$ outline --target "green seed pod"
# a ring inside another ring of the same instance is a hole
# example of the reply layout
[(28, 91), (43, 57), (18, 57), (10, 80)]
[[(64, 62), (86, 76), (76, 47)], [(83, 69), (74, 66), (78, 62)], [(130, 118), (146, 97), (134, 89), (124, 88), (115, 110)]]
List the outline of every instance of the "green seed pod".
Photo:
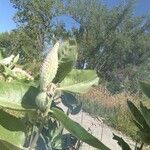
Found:
[(40, 79), (40, 90), (42, 91), (46, 91), (47, 87), (51, 82), (54, 78), (57, 72), (58, 66), (58, 54), (59, 42), (57, 42), (52, 49), (51, 49), (46, 58), (44, 61), (44, 62), (41, 68)]
[(46, 92), (40, 92), (36, 97), (35, 101), (36, 103), (36, 104), (41, 111), (45, 111), (48, 105), (47, 95)]

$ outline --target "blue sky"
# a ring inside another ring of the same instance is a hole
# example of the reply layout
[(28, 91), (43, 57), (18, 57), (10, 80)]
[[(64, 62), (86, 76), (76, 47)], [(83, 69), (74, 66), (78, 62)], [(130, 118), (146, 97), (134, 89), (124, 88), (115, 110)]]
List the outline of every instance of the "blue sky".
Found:
[[(13, 17), (15, 13), (15, 9), (13, 8), (11, 2), (10, 4), (9, 0), (0, 0), (0, 32), (10, 31), (12, 29), (16, 28), (16, 25), (14, 21), (13, 22)], [(136, 5), (135, 12), (134, 12), (136, 16), (138, 16), (146, 14), (150, 14), (150, 0), (138, 0), (138, 3)], [(61, 17), (62, 20), (69, 20), (66, 23), (66, 25), (68, 29), (72, 28), (72, 26), (76, 26), (76, 22), (72, 19), (66, 16), (65, 17)], [(115, 5), (116, 5), (121, 1), (125, 1), (123, 0), (102, 0), (103, 4), (104, 3), (110, 7), (110, 8), (114, 6)]]

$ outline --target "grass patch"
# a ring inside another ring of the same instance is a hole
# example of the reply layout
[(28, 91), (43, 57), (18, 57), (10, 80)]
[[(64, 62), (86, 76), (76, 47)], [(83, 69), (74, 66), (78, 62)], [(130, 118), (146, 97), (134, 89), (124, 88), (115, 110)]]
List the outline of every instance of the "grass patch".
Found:
[(132, 117), (127, 106), (127, 102), (126, 104), (127, 99), (134, 101), (135, 97), (133, 97), (130, 95), (126, 93), (124, 95), (123, 93), (111, 96), (108, 92), (106, 96), (106, 91), (105, 93), (98, 88), (97, 89), (93, 88), (91, 88), (93, 89), (86, 94), (79, 97), (81, 98), (78, 98), (82, 101), (83, 105), (83, 110), (93, 116), (99, 116), (103, 118), (104, 118), (104, 122), (108, 125), (120, 131), (135, 140), (139, 140), (139, 138), (137, 134), (137, 128), (132, 121)]

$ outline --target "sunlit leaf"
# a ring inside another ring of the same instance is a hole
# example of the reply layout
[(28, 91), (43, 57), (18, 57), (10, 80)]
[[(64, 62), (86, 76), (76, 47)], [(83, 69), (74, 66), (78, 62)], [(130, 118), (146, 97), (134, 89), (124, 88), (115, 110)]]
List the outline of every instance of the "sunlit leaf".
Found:
[(81, 125), (72, 120), (60, 110), (56, 108), (52, 108), (53, 113), (54, 117), (56, 117), (57, 120), (61, 122), (68, 131), (76, 137), (86, 143), (96, 148), (103, 150), (108, 150), (110, 149), (106, 146), (96, 138), (85, 130)]
[(0, 148), (3, 150), (24, 150), (23, 147), (18, 147), (8, 142), (1, 140), (0, 141)]
[(14, 57), (14, 55), (12, 55), (8, 57), (1, 60), (0, 59), (0, 64), (3, 65), (10, 65), (10, 64), (12, 61)]
[(9, 150), (16, 150), (16, 148), (19, 149), (23, 149), (23, 147), (25, 140), (25, 127), (22, 121), (19, 119), (5, 112), (1, 109), (0, 112), (0, 148), (3, 147), (4, 147)]
[(60, 87), (58, 89), (66, 91), (68, 91), (76, 93), (84, 93), (88, 91), (92, 85), (97, 84), (99, 79), (97, 76), (95, 71), (93, 70), (81, 70), (73, 69), (65, 78), (60, 84)]
[(19, 54), (16, 56), (15, 56), (12, 63), (15, 64), (18, 62), (19, 58)]
[(36, 108), (35, 101), (35, 97), (36, 97), (38, 93), (38, 89), (35, 87), (28, 84), (17, 82), (0, 82), (0, 106), (5, 107), (10, 109), (21, 110), (25, 110), (32, 109)]

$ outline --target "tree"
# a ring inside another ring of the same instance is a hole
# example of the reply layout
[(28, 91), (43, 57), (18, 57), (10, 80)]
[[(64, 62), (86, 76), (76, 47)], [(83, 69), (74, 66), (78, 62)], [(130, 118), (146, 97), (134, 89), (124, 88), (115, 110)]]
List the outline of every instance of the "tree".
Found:
[(40, 52), (44, 50), (46, 44), (50, 44), (50, 42), (52, 35), (52, 31), (51, 31), (53, 24), (52, 20), (57, 14), (58, 16), (58, 9), (63, 6), (63, 3), (59, 0), (42, 0), (44, 1), (36, 0), (26, 0), (28, 1), (20, 0), (11, 0), (11, 2), (13, 5), (13, 7), (17, 9), (17, 12), (14, 18), (15, 21), (22, 30), (33, 42), (32, 44), (34, 45), (36, 49)]
[(134, 5), (136, 4), (136, 1), (127, 1), (126, 6), (121, 3), (117, 6), (114, 7), (110, 10), (99, 1), (97, 0), (92, 1), (88, 0), (81, 0), (75, 1), (71, 0), (73, 1), (68, 1), (67, 9), (69, 14), (80, 24), (80, 29), (73, 30), (76, 37), (77, 41), (80, 46), (80, 52), (78, 60), (78, 64), (77, 67), (82, 68), (89, 68), (96, 69), (99, 75), (104, 79), (108, 81), (118, 82), (122, 82), (126, 78), (126, 74), (124, 69), (129, 67), (131, 64), (131, 70), (135, 66), (139, 66), (147, 60), (150, 54), (150, 47), (149, 40), (150, 36), (149, 29), (150, 24), (148, 16), (135, 17), (133, 14)]
[(4, 54), (8, 56), (10, 56), (12, 54), (16, 55), (19, 54), (20, 56), (20, 63), (32, 62), (34, 59), (38, 59), (39, 60), (41, 55), (40, 55), (39, 51), (38, 51), (33, 43), (34, 43), (34, 40), (28, 36), (27, 35), (22, 29), (16, 29), (14, 30), (13, 30), (8, 33), (9, 32), (1, 33), (0, 36), (0, 48), (1, 46), (4, 50)]
[(97, 43), (101, 43), (104, 37), (105, 33), (105, 21), (108, 15), (108, 9), (99, 2), (100, 1), (94, 0), (93, 1), (87, 0), (80, 0), (76, 1), (72, 1), (68, 2), (67, 8), (68, 10), (68, 14), (70, 14), (72, 18), (80, 24), (80, 29), (74, 31), (77, 41), (80, 46), (80, 56), (79, 54), (80, 59), (78, 62), (78, 66), (82, 68), (83, 68), (84, 64), (89, 64), (89, 63), (93, 58), (96, 52), (97, 47)]

